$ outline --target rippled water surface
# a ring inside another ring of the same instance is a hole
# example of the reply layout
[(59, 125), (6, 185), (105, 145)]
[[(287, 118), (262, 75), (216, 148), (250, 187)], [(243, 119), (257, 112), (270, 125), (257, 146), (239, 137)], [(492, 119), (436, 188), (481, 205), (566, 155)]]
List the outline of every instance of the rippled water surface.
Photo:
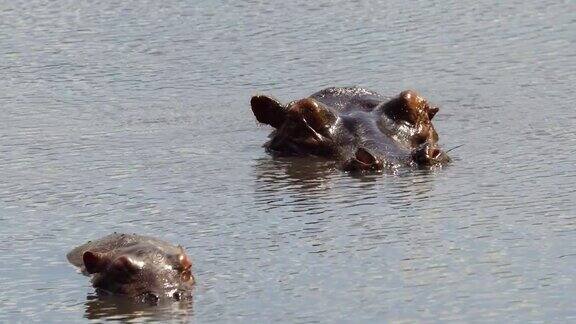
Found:
[[(252, 322), (499, 321), (576, 321), (576, 132), (576, 96), (576, 6), (573, 1), (417, 1), (413, 2), (353, 1), (41, 1), (0, 1), (0, 322), (81, 321), (109, 319)], [(442, 170), (351, 176), (318, 159), (273, 159), (262, 148), (270, 129), (255, 122), (249, 107), (250, 96), (261, 91), (286, 101), (303, 97), (325, 87), (357, 84), (390, 95), (412, 87), (442, 108), (435, 121), (444, 148), (464, 145), (451, 153), (455, 163)], [(73, 246), (114, 231), (144, 233), (182, 244), (192, 257), (197, 280), (193, 302), (149, 307), (96, 299), (89, 281), (68, 264), (64, 256)]]

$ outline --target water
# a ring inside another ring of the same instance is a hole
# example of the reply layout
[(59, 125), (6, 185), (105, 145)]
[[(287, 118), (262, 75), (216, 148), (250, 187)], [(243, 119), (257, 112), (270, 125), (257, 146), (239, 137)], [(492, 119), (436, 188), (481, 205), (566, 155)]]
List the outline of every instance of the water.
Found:
[[(109, 319), (212, 322), (459, 321), (565, 322), (576, 319), (576, 185), (574, 85), (576, 81), (576, 7), (573, 1), (445, 1), (441, 2), (319, 1), (291, 1), (268, 3), (257, 1), (0, 1), (0, 322), (79, 322)], [(259, 92), (274, 95), (284, 101), (301, 98), (325, 87), (357, 84), (390, 96), (413, 87), (442, 109), (434, 120), (444, 148), (463, 145), (451, 153), (455, 163), (442, 170), (354, 176), (343, 173), (320, 160), (273, 159), (261, 148), (270, 129), (256, 124), (249, 108), (249, 96)], [(73, 246), (114, 231), (133, 232), (160, 237), (187, 247), (198, 281), (191, 304), (172, 304), (154, 308), (95, 299), (90, 283), (67, 263), (65, 255)]]

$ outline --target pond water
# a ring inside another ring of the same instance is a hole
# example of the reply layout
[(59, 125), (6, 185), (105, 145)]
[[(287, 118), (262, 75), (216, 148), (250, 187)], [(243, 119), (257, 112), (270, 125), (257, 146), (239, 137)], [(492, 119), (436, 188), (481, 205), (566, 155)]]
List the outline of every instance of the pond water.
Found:
[[(576, 115), (574, 89), (576, 82), (576, 4), (572, 1), (345, 1), (39, 1), (0, 1), (0, 322), (43, 322), (104, 320), (224, 322), (367, 322), (528, 321), (563, 322), (576, 320)], [(444, 149), (464, 145), (450, 153), (455, 162), (444, 169), (355, 176), (340, 171), (321, 159), (274, 159), (262, 148), (270, 129), (256, 123), (248, 105), (251, 95), (264, 92), (285, 101), (303, 97), (326, 87), (359, 85), (391, 96), (411, 87), (442, 108), (434, 121)], [(197, 282), (192, 302), (151, 307), (98, 300), (89, 282), (66, 261), (65, 255), (72, 247), (114, 231), (151, 235), (184, 245), (193, 260)]]

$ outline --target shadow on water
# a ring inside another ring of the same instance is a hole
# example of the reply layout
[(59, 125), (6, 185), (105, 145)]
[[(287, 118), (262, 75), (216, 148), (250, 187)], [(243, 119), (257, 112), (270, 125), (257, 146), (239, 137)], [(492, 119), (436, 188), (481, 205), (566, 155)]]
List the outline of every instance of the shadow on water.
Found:
[(336, 209), (353, 209), (360, 206), (372, 206), (384, 204), (398, 208), (411, 208), (423, 204), (432, 196), (434, 189), (434, 182), (440, 170), (401, 170), (396, 172), (363, 174), (359, 173), (349, 173), (341, 171), (334, 162), (316, 158), (265, 158), (257, 160), (254, 165), (255, 179), (255, 190), (256, 204), (265, 210), (271, 210), (282, 207), (292, 207), (292, 211), (305, 212), (309, 214), (320, 213)]
[[(281, 247), (285, 241), (311, 254), (322, 254), (334, 257), (349, 250), (359, 251), (359, 253), (377, 253), (367, 251), (381, 248), (391, 254), (398, 253), (403, 247), (420, 241), (419, 232), (425, 228), (430, 217), (438, 217), (432, 209), (436, 203), (438, 183), (442, 180), (443, 169), (427, 170), (403, 169), (393, 173), (348, 173), (338, 169), (335, 163), (315, 158), (268, 158), (257, 159), (254, 164), (254, 186), (255, 208), (265, 212), (256, 214), (270, 222), (266, 232), (274, 243)], [(427, 218), (421, 217), (424, 212)]]
[(281, 188), (290, 187), (299, 188), (304, 191), (314, 191), (324, 186), (332, 174), (340, 171), (336, 169), (336, 163), (319, 158), (311, 157), (307, 158), (295, 157), (278, 157), (274, 158), (270, 157), (257, 160), (255, 167), (257, 181), (261, 184), (267, 185), (267, 187)]
[(305, 158), (297, 157), (270, 157), (257, 160), (254, 165), (255, 181), (254, 187), (255, 191), (256, 204), (267, 210), (283, 206), (294, 206), (299, 211), (313, 212), (322, 207), (321, 202), (329, 200), (334, 184), (333, 178), (338, 176), (339, 170), (334, 162), (312, 157)]
[(84, 317), (91, 320), (100, 319), (125, 322), (146, 320), (159, 321), (164, 321), (168, 320), (185, 323), (190, 321), (193, 315), (193, 299), (189, 299), (176, 302), (167, 302), (154, 305), (138, 302), (115, 296), (99, 295), (95, 293), (88, 295), (85, 304), (85, 313)]

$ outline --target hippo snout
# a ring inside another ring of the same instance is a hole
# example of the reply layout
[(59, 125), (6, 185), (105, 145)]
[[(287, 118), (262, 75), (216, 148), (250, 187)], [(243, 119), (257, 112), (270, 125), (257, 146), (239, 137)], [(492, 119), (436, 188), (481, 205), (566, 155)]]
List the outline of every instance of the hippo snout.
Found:
[(446, 163), (450, 161), (450, 159), (447, 154), (443, 151), (436, 145), (432, 145), (428, 143), (425, 143), (417, 148), (413, 151), (412, 156), (413, 160), (420, 166), (430, 166), (438, 164)]

